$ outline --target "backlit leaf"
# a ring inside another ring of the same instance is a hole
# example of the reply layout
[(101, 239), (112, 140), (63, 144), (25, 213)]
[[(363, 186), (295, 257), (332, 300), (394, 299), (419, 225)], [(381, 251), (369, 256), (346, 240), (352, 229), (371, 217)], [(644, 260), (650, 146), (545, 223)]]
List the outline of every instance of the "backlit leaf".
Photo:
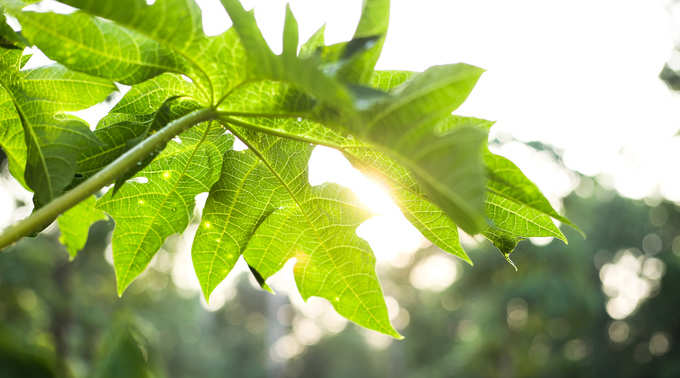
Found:
[(111, 215), (116, 223), (112, 241), (114, 250), (114, 267), (116, 271), (118, 293), (121, 294), (134, 278), (142, 272), (168, 236), (184, 231), (190, 220), (195, 205), (194, 198), (197, 194), (209, 191), (212, 185), (219, 177), (223, 154), (230, 146), (231, 140), (224, 135), (216, 124), (205, 124), (187, 131), (180, 136), (181, 143), (173, 141), (169, 143), (163, 152), (149, 165), (134, 177), (145, 178), (147, 182), (128, 182), (114, 195), (112, 190), (99, 200), (97, 206)]
[[(239, 0), (220, 0), (234, 25), (220, 35), (208, 36), (203, 32), (201, 11), (195, 0), (61, 0), (77, 10), (67, 14), (29, 11), (21, 0), (0, 0), (0, 6), (20, 21), (21, 34), (0, 19), (0, 144), (8, 158), (10, 172), (35, 193), (35, 203), (40, 207), (62, 195), (67, 198), (95, 181), (99, 184), (85, 194), (115, 183), (95, 204), (93, 195), (58, 218), (64, 244), (72, 255), (84, 246), (90, 224), (109, 214), (116, 223), (111, 242), (119, 295), (147, 266), (170, 235), (184, 232), (194, 216), (195, 196), (209, 192), (191, 249), (194, 268), (206, 300), (242, 255), (259, 284), (267, 290), (266, 280), (293, 258), (295, 282), (304, 300), (313, 295), (327, 299), (340, 314), (362, 326), (400, 338), (390, 323), (383, 295), (375, 270), (375, 258), (367, 242), (358, 237), (355, 229), (370, 216), (350, 191), (335, 184), (309, 185), (308, 162), (314, 145), (324, 145), (342, 152), (357, 168), (384, 184), (406, 218), (427, 238), (443, 250), (471, 263), (458, 238), (458, 226), (471, 234), (482, 233), (498, 247), (507, 259), (519, 240), (535, 236), (551, 236), (567, 241), (552, 219), (569, 224), (512, 162), (487, 151), (486, 140), (492, 121), (452, 114), (471, 93), (483, 70), (463, 63), (436, 66), (422, 72), (374, 71), (387, 31), (390, 8), (389, 0), (366, 0), (352, 40), (325, 46), (323, 27), (306, 41), (301, 41), (297, 21), (289, 5), (285, 12), (281, 54), (274, 53), (265, 40), (252, 11), (246, 11)], [(88, 108), (104, 100), (115, 88), (112, 81), (133, 86), (93, 129), (66, 112)], [(21, 50), (33, 43), (58, 64), (21, 71), (28, 58)], [(240, 152), (231, 149), (235, 136), (248, 147)]]
[(69, 254), (72, 259), (76, 257), (77, 253), (84, 247), (87, 240), (89, 230), (91, 225), (98, 221), (108, 219), (102, 211), (95, 208), (96, 199), (93, 195), (88, 198), (58, 217), (59, 228), (61, 233), (60, 242), (65, 245)]
[[(19, 71), (23, 61), (20, 49), (0, 49), (2, 56), (0, 60), (0, 99), (2, 103), (2, 117), (5, 128), (0, 144), (8, 151), (11, 172), (15, 175), (23, 174), (24, 183), (35, 192), (34, 201), (38, 208), (62, 193), (63, 189), (72, 181), (76, 171), (76, 161), (82, 148), (97, 141), (86, 123), (63, 112), (83, 109), (104, 100), (115, 88), (109, 81), (70, 71), (59, 65), (53, 65), (30, 70)], [(24, 147), (20, 143), (20, 138), (24, 139)]]

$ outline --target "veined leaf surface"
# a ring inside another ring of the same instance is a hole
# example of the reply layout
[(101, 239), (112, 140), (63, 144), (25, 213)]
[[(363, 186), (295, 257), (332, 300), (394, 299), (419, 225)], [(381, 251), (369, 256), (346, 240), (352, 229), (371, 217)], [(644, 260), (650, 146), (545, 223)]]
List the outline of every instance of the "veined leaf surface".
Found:
[[(485, 141), (492, 122), (452, 114), (470, 93), (484, 70), (463, 63), (436, 66), (421, 72), (374, 71), (388, 27), (389, 0), (366, 0), (352, 40), (327, 46), (321, 29), (302, 44), (296, 19), (288, 6), (284, 21), (282, 54), (275, 54), (266, 43), (253, 15), (236, 0), (221, 0), (234, 26), (218, 36), (206, 36), (202, 29), (201, 12), (194, 0), (157, 0), (150, 5), (145, 0), (61, 0), (78, 9), (69, 15), (26, 11), (21, 0), (0, 0), (0, 6), (20, 20), (21, 35), (0, 21), (0, 128), (0, 144), (7, 154), (11, 173), (35, 192), (36, 205), (44, 206), (67, 190), (97, 179), (111, 167), (122, 167), (110, 181), (116, 184), (95, 205), (114, 218), (113, 253), (119, 295), (146, 267), (169, 235), (183, 232), (193, 218), (196, 194), (209, 192), (192, 249), (193, 264), (206, 300), (242, 255), (262, 285), (290, 259), (295, 259), (294, 277), (302, 297), (325, 297), (339, 313), (358, 324), (395, 337), (400, 336), (390, 324), (370, 245), (356, 235), (356, 227), (369, 216), (348, 190), (336, 185), (309, 186), (307, 164), (314, 145), (325, 145), (341, 151), (356, 167), (382, 181), (408, 220), (438, 247), (471, 263), (458, 240), (458, 228), (485, 235), (507, 256), (521, 238), (546, 235), (566, 240), (553, 219), (569, 224), (512, 162), (488, 152)], [(93, 196), (59, 217), (63, 241), (72, 254), (84, 245), (89, 224), (103, 217), (101, 211), (93, 209)], [(112, 80), (133, 86), (94, 129), (63, 112), (86, 108), (104, 99), (114, 89)], [(32, 43), (60, 64), (21, 72), (27, 58), (21, 48)], [(247, 151), (230, 150), (234, 135), (247, 145)], [(207, 118), (184, 117), (195, 112)], [(134, 151), (144, 151), (140, 160)]]

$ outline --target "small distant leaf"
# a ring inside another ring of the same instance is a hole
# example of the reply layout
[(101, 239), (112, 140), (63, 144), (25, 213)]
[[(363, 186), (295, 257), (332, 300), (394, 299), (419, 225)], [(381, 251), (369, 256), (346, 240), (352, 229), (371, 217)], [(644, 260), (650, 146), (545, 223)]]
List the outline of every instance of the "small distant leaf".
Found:
[(97, 221), (108, 219), (102, 211), (95, 208), (96, 199), (93, 195), (88, 198), (64, 213), (57, 218), (61, 235), (59, 239), (61, 243), (65, 245), (71, 259), (75, 258), (78, 252), (83, 249), (86, 243), (90, 226)]
[(134, 325), (130, 320), (123, 318), (116, 321), (103, 338), (101, 346), (94, 361), (94, 365), (92, 373), (89, 377), (96, 378), (116, 378), (120, 377), (135, 378), (153, 378), (159, 376), (152, 371), (153, 361), (150, 361), (148, 345), (146, 341), (141, 335)]

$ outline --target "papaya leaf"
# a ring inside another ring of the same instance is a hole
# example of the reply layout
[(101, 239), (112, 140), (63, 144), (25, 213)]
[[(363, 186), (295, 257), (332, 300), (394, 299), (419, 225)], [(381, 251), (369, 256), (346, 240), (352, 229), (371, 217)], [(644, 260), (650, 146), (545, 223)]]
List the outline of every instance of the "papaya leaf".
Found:
[[(565, 217), (556, 212), (545, 197), (541, 193), (537, 186), (526, 177), (516, 165), (509, 160), (503, 157), (487, 151), (484, 155), (484, 159), (489, 179), (487, 187), (490, 193), (512, 200), (571, 226), (578, 230), (576, 226)], [(559, 238), (565, 241), (563, 236)]]
[[(192, 248), (192, 257), (194, 268), (206, 300), (214, 289), (229, 273), (242, 253), (258, 225), (287, 199), (287, 194), (274, 175), (251, 151), (230, 151), (225, 154), (222, 170), (222, 175), (216, 184), (212, 187), (202, 215), (201, 224), (197, 231)], [(288, 161), (294, 164), (299, 160), (294, 153), (298, 151), (292, 150)], [(303, 165), (297, 169), (305, 169)], [(302, 164), (307, 162), (303, 159)]]
[(184, 72), (183, 61), (156, 42), (136, 32), (128, 30), (80, 12), (72, 14), (25, 12), (16, 11), (12, 13), (21, 22), (23, 35), (33, 43), (40, 45), (43, 52), (49, 57), (62, 63), (71, 69), (110, 79), (125, 84), (134, 84), (145, 80), (164, 72)]
[[(296, 258), (294, 273), (298, 289), (305, 300), (311, 296), (317, 296), (327, 299), (341, 315), (365, 327), (396, 337), (401, 337), (390, 324), (382, 292), (375, 271), (375, 259), (368, 243), (356, 236), (356, 229), (369, 215), (348, 190), (335, 185), (310, 186), (307, 177), (307, 161), (311, 153), (311, 146), (306, 143), (288, 141), (227, 124), (228, 128), (249, 147), (248, 151), (257, 156), (275, 177), (272, 183), (286, 195), (278, 207), (261, 222), (249, 240), (243, 254), (247, 263), (259, 272), (265, 280), (283, 267), (287, 260)], [(243, 190), (256, 191), (258, 186)], [(291, 147), (295, 150), (294, 154), (289, 154)]]
[[(517, 267), (508, 258), (520, 240), (530, 237), (551, 236), (566, 242), (566, 238), (550, 219), (552, 218), (569, 225), (579, 231), (574, 224), (565, 217), (556, 212), (534, 183), (529, 180), (516, 165), (507, 159), (486, 150), (483, 155), (487, 179), (487, 196), (485, 200), (485, 213), (491, 224), (483, 231), (483, 235), (495, 245), (515, 268)], [(405, 71), (376, 71), (371, 82), (376, 87), (387, 90), (400, 86), (415, 74)], [(444, 133), (467, 124), (486, 131), (492, 126), (493, 122), (467, 117), (449, 117), (437, 125), (437, 129)], [(428, 234), (419, 227), (426, 237), (444, 249), (436, 240), (436, 236)]]
[[(466, 64), (438, 65), (422, 72), (374, 71), (388, 29), (389, 0), (365, 0), (355, 34), (350, 41), (325, 46), (323, 29), (301, 42), (298, 23), (289, 6), (285, 12), (282, 53), (274, 53), (263, 38), (252, 11), (246, 11), (238, 0), (220, 0), (234, 25), (220, 35), (208, 36), (202, 31), (202, 12), (194, 0), (116, 0), (61, 0), (77, 9), (68, 15), (27, 11), (23, 0), (0, 0), (0, 7), (18, 19), (23, 31), (16, 33), (0, 19), (0, 145), (8, 156), (10, 172), (34, 192), (36, 205), (51, 209), (38, 219), (43, 224), (83, 199), (88, 198), (59, 217), (63, 243), (72, 255), (85, 244), (88, 226), (108, 212), (116, 224), (113, 234), (113, 255), (119, 296), (141, 274), (169, 236), (185, 231), (194, 213), (196, 194), (209, 192), (192, 247), (193, 264), (206, 301), (242, 255), (261, 287), (270, 290), (265, 281), (294, 258), (294, 279), (304, 300), (313, 295), (327, 299), (340, 314), (362, 326), (399, 338), (391, 324), (375, 268), (375, 258), (367, 242), (356, 236), (356, 227), (371, 215), (361, 208), (351, 192), (335, 184), (309, 185), (308, 161), (315, 144), (340, 150), (357, 168), (383, 182), (407, 219), (426, 237), (443, 250), (471, 263), (458, 238), (458, 227), (472, 234), (481, 232), (499, 248), (507, 259), (519, 240), (534, 236), (552, 236), (567, 241), (552, 219), (569, 224), (512, 162), (488, 152), (486, 144), (490, 121), (452, 114), (471, 93), (483, 70)], [(133, 86), (94, 129), (64, 112), (86, 108), (103, 100), (114, 88), (112, 81)], [(59, 64), (32, 70), (20, 70), (27, 60), (21, 49), (34, 44)], [(115, 181), (115, 186), (93, 204), (96, 191)], [(231, 150), (234, 137), (248, 146), (244, 151)], [(15, 239), (0, 237), (3, 247)]]
[(462, 228), (470, 233), (475, 233), (484, 228), (483, 209), (485, 178), (481, 155), (481, 150), (487, 138), (485, 131), (474, 127), (467, 128), (461, 127), (444, 133), (435, 126), (463, 102), (482, 73), (482, 69), (462, 64), (432, 67), (423, 73), (414, 75), (390, 92), (391, 96), (373, 106), (361, 114), (366, 121), (354, 131), (384, 150), (402, 164), (411, 170), (424, 191), (441, 208)]
[(296, 258), (294, 273), (298, 289), (304, 299), (314, 296), (323, 297), (331, 303), (338, 313), (362, 326), (399, 338), (401, 337), (390, 324), (382, 292), (375, 271), (375, 258), (367, 242), (356, 236), (355, 228), (368, 217), (349, 191), (333, 184), (324, 184), (296, 197), (295, 204), (276, 211), (266, 218), (251, 239), (244, 254), (246, 261), (257, 269), (264, 277), (268, 277), (282, 268), (288, 258)]
[(94, 135), (83, 121), (63, 113), (86, 108), (103, 100), (116, 88), (109, 81), (71, 71), (60, 65), (53, 65), (30, 70), (19, 71), (24, 62), (21, 49), (0, 49), (0, 99), (4, 128), (0, 143), (9, 156), (10, 170), (15, 177), (24, 177), (20, 180), (35, 192), (34, 202), (38, 208), (62, 193), (63, 189), (69, 185), (75, 175), (77, 158), (84, 146), (96, 142)]
[(89, 229), (92, 224), (98, 221), (108, 219), (102, 211), (95, 208), (96, 200), (94, 196), (90, 197), (64, 213), (57, 218), (61, 235), (59, 239), (62, 244), (65, 245), (71, 259), (75, 258), (78, 252), (83, 249), (87, 240)]
[(116, 222), (116, 228), (112, 239), (114, 254), (114, 267), (116, 272), (118, 293), (122, 294), (127, 287), (146, 267), (168, 236), (181, 232), (188, 226), (195, 204), (194, 197), (198, 194), (209, 190), (219, 177), (223, 154), (230, 148), (231, 139), (224, 135), (219, 127), (213, 124), (202, 124), (187, 131), (180, 135), (181, 143), (172, 141), (154, 161), (134, 176), (145, 178), (147, 182), (128, 182), (115, 195), (110, 191), (98, 201), (97, 207), (107, 212)]

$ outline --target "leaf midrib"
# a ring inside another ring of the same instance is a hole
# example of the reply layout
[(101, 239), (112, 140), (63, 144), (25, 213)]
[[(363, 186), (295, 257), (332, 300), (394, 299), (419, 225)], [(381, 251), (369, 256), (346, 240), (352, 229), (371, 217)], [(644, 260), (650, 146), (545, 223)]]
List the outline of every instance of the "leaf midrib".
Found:
[[(227, 261), (215, 251), (213, 254), (208, 272), (207, 284), (210, 288), (212, 276), (214, 273), (213, 268), (216, 257), (220, 257), (226, 266)], [(244, 176), (239, 184), (238, 189), (234, 197), (238, 198), (245, 184), (245, 181), (256, 168), (258, 164), (253, 164), (253, 165)], [(234, 209), (236, 205), (236, 201), (233, 201), (226, 216), (226, 219), (224, 220), (225, 224), (229, 224), (230, 219)], [(225, 236), (227, 227), (223, 227), (220, 233), (220, 240)], [(232, 236), (232, 240), (238, 245), (240, 254), (242, 251), (242, 246), (238, 244)], [(208, 299), (206, 297), (206, 302)]]
[[(507, 212), (512, 214), (521, 219), (522, 219), (540, 229), (549, 233), (555, 237), (561, 240), (565, 241), (564, 235), (539, 224), (534, 220), (527, 217), (518, 212), (503, 206), (501, 204), (489, 202), (487, 199), (486, 203), (491, 206), (499, 208)], [(514, 234), (514, 232), (507, 230), (496, 225), (500, 229)], [(552, 222), (550, 216), (548, 220)], [(520, 206), (525, 206), (520, 203), (519, 202)], [(543, 213), (540, 214), (548, 216)], [(516, 201), (510, 201), (517, 203)]]
[(518, 199), (506, 194), (503, 192), (493, 188), (487, 186), (487, 191), (494, 194), (523, 206), (525, 206), (538, 212), (551, 218), (555, 218), (555, 216), (540, 209), (529, 203), (522, 201), (518, 200)]

